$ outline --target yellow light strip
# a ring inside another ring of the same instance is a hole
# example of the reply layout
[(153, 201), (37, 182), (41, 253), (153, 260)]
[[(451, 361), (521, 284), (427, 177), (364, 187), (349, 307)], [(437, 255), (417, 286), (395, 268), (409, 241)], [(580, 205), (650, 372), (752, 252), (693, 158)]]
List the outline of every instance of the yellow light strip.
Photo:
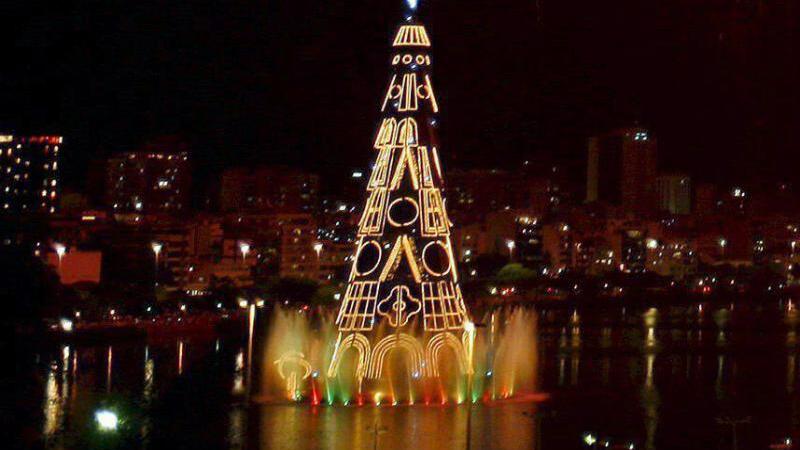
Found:
[[(443, 276), (447, 274), (453, 266), (454, 262), (452, 255), (449, 248), (445, 244), (440, 241), (431, 241), (426, 244), (423, 249), (421, 258), (423, 266), (428, 273), (434, 276)], [(426, 260), (426, 254), (429, 249), (432, 245), (437, 245), (441, 247), (445, 252), (448, 256), (448, 267), (442, 272), (437, 272), (428, 266)]]
[[(353, 252), (350, 254), (352, 263), (350, 267), (350, 273), (349, 277), (348, 282), (352, 282), (355, 278), (356, 274), (356, 258), (358, 251), (361, 247), (364, 240), (364, 236), (359, 236)], [(338, 324), (338, 317), (337, 322)], [(363, 221), (363, 215), (362, 218)]]
[(452, 245), (451, 240), (449, 234), (445, 237), (446, 243), (446, 249), (448, 256), (450, 260), (450, 266), (453, 280), (456, 284), (458, 281), (458, 277), (456, 261), (455, 261), (452, 249)]
[(418, 145), (418, 124), (414, 118), (409, 117), (400, 121), (397, 135), (394, 144), (395, 147), (414, 146)]
[(462, 373), (469, 373), (469, 368), (467, 362), (466, 352), (463, 344), (459, 339), (449, 332), (442, 332), (432, 337), (426, 346), (426, 356), (428, 372), (428, 376), (435, 377), (439, 376), (438, 366), (441, 351), (445, 346), (449, 347), (454, 351), (459, 368)]
[[(419, 208), (418, 204), (416, 200), (410, 197), (403, 197), (393, 200), (389, 205), (387, 211), (387, 216), (386, 220), (392, 225), (396, 227), (402, 227), (410, 225), (414, 223), (418, 219), (419, 215)], [(416, 213), (414, 217), (405, 223), (401, 223), (397, 222), (392, 218), (391, 213), (393, 205), (401, 201), (406, 201), (410, 202), (414, 206)]]
[(442, 179), (442, 169), (440, 163), (440, 161), (437, 148), (434, 146), (432, 149), (433, 154), (434, 164), (437, 174), (440, 180)]
[[(372, 240), (365, 242), (359, 247), (356, 256), (353, 266), (357, 276), (365, 276), (370, 274), (376, 270), (380, 262), (382, 255), (382, 250), (378, 242)], [(373, 267), (367, 271), (363, 273), (359, 273), (357, 268), (358, 264), (358, 260), (364, 248), (369, 245), (373, 246), (378, 249), (378, 259)]]
[(396, 137), (397, 127), (397, 121), (393, 118), (387, 118), (383, 120), (376, 137), (374, 145), (374, 149), (380, 149), (393, 143)]
[(426, 86), (428, 91), (431, 103), (432, 108), (434, 113), (438, 113), (439, 110), (437, 101), (436, 100), (432, 84), (429, 75), (425, 75)]
[(368, 185), (368, 190), (373, 190), (379, 188), (384, 188), (388, 187), (388, 179), (392, 164), (393, 149), (389, 145), (380, 150)]
[(403, 76), (402, 85), (400, 89), (401, 95), (399, 101), (398, 111), (402, 112), (413, 111), (417, 111), (418, 107), (418, 88), (417, 77), (415, 73), (408, 73)]
[(421, 216), (422, 216), (421, 225), (421, 235), (427, 237), (444, 236), (449, 235), (449, 229), (440, 192), (438, 188), (424, 188), (419, 190), (420, 194)]
[(376, 379), (381, 377), (383, 367), (387, 354), (392, 350), (398, 348), (402, 349), (408, 352), (408, 359), (410, 368), (412, 372), (423, 373), (424, 369), (423, 363), (424, 359), (424, 352), (419, 342), (413, 337), (404, 333), (394, 333), (380, 340), (375, 346), (372, 351), (368, 374), (369, 378)]
[(371, 192), (359, 224), (359, 235), (364, 236), (366, 235), (371, 236), (382, 234), (385, 214), (385, 209), (388, 193), (386, 188), (377, 188)]
[(441, 280), (437, 282), (423, 282), (421, 286), (423, 301), (423, 310), (424, 330), (429, 331), (457, 330), (462, 327), (467, 318), (463, 303), (463, 299), (457, 286), (454, 282)]
[[(410, 318), (418, 314), (422, 308), (421, 302), (416, 298), (412, 296), (407, 286), (403, 285), (394, 286), (385, 298), (378, 302), (377, 309), (377, 313), (387, 318), (390, 326), (398, 328), (407, 325)], [(405, 308), (408, 304), (412, 305), (412, 309), (408, 310)], [(407, 304), (404, 300), (408, 300)], [(389, 307), (385, 307), (386, 303)]]
[(349, 284), (346, 294), (345, 300), (340, 309), (336, 322), (339, 326), (341, 331), (365, 331), (373, 329), (377, 298), (380, 287), (380, 283), (376, 281), (354, 281)]
[(389, 100), (393, 98), (393, 88), (395, 87), (396, 75), (393, 75), (391, 80), (389, 84), (385, 98), (381, 107), (381, 111), (385, 111), (386, 106)]
[(394, 47), (403, 46), (418, 46), (429, 47), (431, 44), (424, 26), (420, 25), (402, 25), (398, 31), (393, 44)]
[(421, 146), (417, 148), (417, 149), (421, 179), (421, 185), (424, 187), (433, 187), (433, 181), (430, 162), (428, 154), (428, 150), (426, 146)]
[(407, 168), (411, 177), (411, 182), (413, 189), (418, 190), (419, 188), (418, 170), (416, 164), (411, 148), (406, 146), (402, 149), (400, 157), (390, 184), (389, 189), (393, 191), (399, 189), (401, 185), (405, 171)]
[(329, 379), (337, 376), (344, 355), (348, 349), (355, 348), (358, 353), (358, 357), (356, 371), (356, 376), (359, 381), (363, 379), (367, 372), (367, 367), (370, 360), (370, 345), (368, 339), (363, 335), (359, 333), (353, 333), (347, 336), (342, 342), (341, 332), (337, 341), (333, 357), (327, 374)]
[(394, 245), (389, 255), (379, 278), (379, 281), (383, 282), (389, 279), (399, 265), (400, 259), (399, 260), (401, 249), (409, 264), (414, 278), (417, 283), (421, 283), (421, 275), (417, 263), (412, 241), (405, 234), (397, 237)]

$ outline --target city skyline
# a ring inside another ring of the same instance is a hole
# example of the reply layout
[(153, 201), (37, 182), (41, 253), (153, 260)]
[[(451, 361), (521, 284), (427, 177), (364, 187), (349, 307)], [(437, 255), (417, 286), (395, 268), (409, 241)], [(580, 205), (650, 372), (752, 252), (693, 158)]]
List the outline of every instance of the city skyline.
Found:
[[(102, 10), (65, 7), (31, 15), (23, 5), (10, 12), (21, 14), (11, 29), (17, 32), (8, 53), (21, 60), (0, 82), (5, 107), (0, 124), (11, 132), (47, 132), (63, 135), (72, 152), (64, 154), (64, 180), (67, 187), (83, 187), (89, 161), (134, 148), (161, 134), (179, 134), (190, 142), (201, 181), (220, 168), (243, 162), (302, 166), (315, 171), (341, 174), (363, 165), (376, 120), (367, 114), (382, 88), (381, 74), (371, 68), (385, 63), (386, 32), (402, 7), (393, 3), (377, 6), (364, 2), (291, 4), (269, 7), (241, 1), (220, 12), (209, 8), (158, 7), (146, 1), (122, 16), (113, 4)], [(460, 157), (444, 161), (451, 167), (505, 166), (493, 155), (507, 153), (508, 167), (531, 157), (583, 162), (587, 137), (621, 126), (642, 125), (659, 138), (662, 161), (667, 170), (685, 171), (696, 178), (732, 184), (778, 177), (796, 182), (789, 163), (798, 140), (790, 128), (797, 118), (796, 63), (792, 16), (775, 5), (755, 8), (759, 4), (683, 5), (653, 8), (635, 1), (605, 6), (578, 1), (563, 5), (543, 1), (532, 3), (510, 1), (491, 7), (478, 2), (433, 3), (434, 32), (442, 37), (443, 50), (437, 50), (437, 77), (443, 79), (443, 139)], [(314, 74), (329, 70), (337, 75), (321, 81)], [(340, 42), (333, 33), (346, 28), (349, 37)], [(292, 21), (303, 9), (308, 20)], [(756, 168), (749, 163), (756, 153), (760, 158)], [(746, 18), (748, 27), (737, 25)]]
[(11, 407), (0, 409), (14, 448), (427, 449), (795, 449), (800, 412), (800, 250), (800, 194), (794, 186), (797, 108), (796, 4), (799, 0), (680, 0), (670, 3), (624, 0), (607, 4), (578, 0), (328, 2), (322, 1), (193, 3), (146, 0), (13, 6), (2, 29), (11, 44), (0, 80), (0, 291), (7, 300), (0, 324), (13, 369), (1, 373)]

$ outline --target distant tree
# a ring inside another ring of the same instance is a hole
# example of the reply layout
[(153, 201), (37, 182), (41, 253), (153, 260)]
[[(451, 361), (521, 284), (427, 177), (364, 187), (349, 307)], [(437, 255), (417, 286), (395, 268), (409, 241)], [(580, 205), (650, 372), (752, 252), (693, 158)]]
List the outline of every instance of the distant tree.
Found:
[(0, 318), (0, 325), (3, 329), (24, 328), (35, 326), (40, 323), (47, 311), (56, 308), (61, 289), (57, 274), (39, 258), (33, 256), (28, 249), (15, 247), (4, 247), (0, 253), (0, 264), (4, 268), (0, 273), (0, 298), (4, 299), (4, 310)]
[(497, 274), (495, 278), (499, 282), (513, 282), (528, 281), (533, 279), (537, 276), (535, 271), (527, 268), (518, 263), (511, 263), (504, 266)]

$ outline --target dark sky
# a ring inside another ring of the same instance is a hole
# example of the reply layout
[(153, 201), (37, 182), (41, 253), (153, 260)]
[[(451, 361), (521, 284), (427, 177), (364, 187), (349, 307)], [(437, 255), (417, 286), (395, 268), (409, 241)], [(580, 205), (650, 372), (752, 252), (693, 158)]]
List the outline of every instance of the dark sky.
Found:
[[(349, 167), (366, 166), (371, 158), (370, 146), (389, 72), (390, 39), (404, 9), (401, 0), (223, 0), (122, 0), (6, 0), (0, 8), (4, 24), (0, 33), (0, 129), (21, 132), (52, 132), (66, 136), (64, 168), (67, 184), (80, 187), (89, 161), (114, 151), (134, 148), (153, 136), (178, 133), (191, 142), (200, 181), (224, 167), (242, 162), (287, 163), (342, 176)], [(582, 162), (587, 135), (636, 121), (657, 133), (663, 167), (726, 183), (783, 177), (798, 181), (798, 105), (797, 0), (614, 0), (422, 0), (434, 46), (434, 82), (442, 109), (442, 150), (451, 166), (512, 166), (523, 159), (547, 157)]]

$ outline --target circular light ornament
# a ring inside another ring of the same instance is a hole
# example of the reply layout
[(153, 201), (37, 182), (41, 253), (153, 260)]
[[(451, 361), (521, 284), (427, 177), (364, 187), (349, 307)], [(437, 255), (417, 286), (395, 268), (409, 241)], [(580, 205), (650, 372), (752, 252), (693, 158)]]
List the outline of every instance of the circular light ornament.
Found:
[(417, 64), (422, 65), (426, 64), (425, 56), (423, 55), (417, 55), (415, 59), (417, 63)]
[(409, 64), (411, 63), (413, 59), (412, 55), (408, 54), (404, 54), (402, 58), (402, 62), (405, 64)]
[(357, 275), (362, 276), (368, 275), (376, 270), (380, 262), (382, 255), (382, 250), (379, 244), (375, 241), (367, 241), (360, 246), (356, 255), (355, 271)]
[(422, 252), (422, 262), (425, 269), (428, 273), (434, 276), (442, 276), (448, 274), (451, 269), (451, 261), (449, 255), (448, 248), (440, 241), (432, 241), (425, 245)]
[(425, 85), (419, 85), (417, 88), (417, 94), (419, 98), (424, 99), (429, 99), (430, 97), (430, 89)]
[(396, 227), (401, 227), (408, 226), (416, 222), (419, 216), (419, 209), (417, 201), (410, 197), (401, 197), (392, 201), (389, 205), (387, 219), (390, 224)]

